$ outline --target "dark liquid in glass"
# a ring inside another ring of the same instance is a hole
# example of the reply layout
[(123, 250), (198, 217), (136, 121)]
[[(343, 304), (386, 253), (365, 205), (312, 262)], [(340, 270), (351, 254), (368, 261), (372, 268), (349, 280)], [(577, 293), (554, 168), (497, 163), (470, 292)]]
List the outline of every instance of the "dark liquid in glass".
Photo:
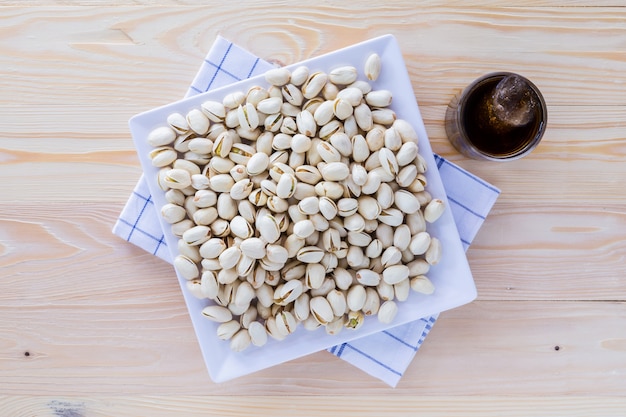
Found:
[[(496, 78), (487, 81), (477, 87), (467, 98), (461, 120), (468, 138), (476, 148), (487, 154), (501, 157), (515, 153), (533, 141), (539, 130), (541, 122), (541, 106), (534, 105), (527, 109), (531, 112), (529, 121), (522, 125), (509, 124), (506, 120), (498, 120), (493, 111), (493, 99), (494, 89), (503, 78)], [(528, 86), (529, 92), (538, 101), (534, 91)]]

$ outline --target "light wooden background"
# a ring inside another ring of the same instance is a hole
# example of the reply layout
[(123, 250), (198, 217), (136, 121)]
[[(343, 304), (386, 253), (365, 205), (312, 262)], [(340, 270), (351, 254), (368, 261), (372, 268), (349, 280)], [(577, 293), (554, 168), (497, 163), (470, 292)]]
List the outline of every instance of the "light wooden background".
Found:
[[(624, 416), (626, 412), (626, 11), (623, 0), (433, 1), (318, 1), (308, 6), (295, 1), (194, 2), (169, 0), (57, 1), (0, 1), (0, 395), (0, 416), (248, 416), (333, 415), (355, 416), (406, 415), (445, 416)], [(387, 33), (395, 34), (400, 43), (434, 150), (502, 189), (502, 194), (468, 254), (479, 292), (478, 301), (442, 315), (396, 390), (323, 352), (217, 386), (209, 380), (171, 267), (111, 234), (112, 226), (141, 173), (126, 123), (132, 115), (181, 98), (218, 33), (265, 59), (291, 63)], [(478, 76), (493, 70), (513, 70), (528, 76), (543, 92), (549, 107), (549, 128), (540, 147), (524, 160), (503, 164), (470, 161), (459, 156), (447, 141), (442, 123), (446, 105), (457, 91)]]

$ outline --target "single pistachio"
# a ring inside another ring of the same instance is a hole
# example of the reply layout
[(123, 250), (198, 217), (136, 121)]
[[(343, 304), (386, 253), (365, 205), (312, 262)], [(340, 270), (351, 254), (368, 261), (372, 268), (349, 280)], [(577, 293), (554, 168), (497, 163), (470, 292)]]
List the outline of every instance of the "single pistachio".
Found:
[(182, 192), (181, 190), (171, 189), (165, 192), (165, 197), (168, 202), (174, 204), (181, 206), (183, 205), (186, 197)]
[(277, 133), (274, 137), (272, 144), (272, 148), (275, 150), (287, 150), (291, 148), (291, 146), (292, 136), (281, 132), (282, 133)]
[[(408, 165), (413, 162), (418, 155), (418, 146), (416, 142), (408, 141), (410, 142), (404, 142), (401, 147), (396, 154), (396, 159), (399, 166), (404, 166)], [(393, 128), (395, 129), (397, 133), (397, 129)]]
[(163, 146), (154, 149), (149, 152), (149, 157), (153, 166), (161, 168), (171, 165), (177, 159), (178, 155), (175, 149), (167, 146)]
[(201, 110), (197, 109), (191, 109), (186, 115), (186, 120), (191, 130), (193, 130), (196, 134), (201, 135), (205, 135), (208, 131), (210, 123), (208, 118)]
[(253, 189), (254, 184), (247, 178), (238, 181), (234, 183), (234, 184), (230, 190), (230, 196), (232, 200), (244, 200), (249, 196)]
[(391, 126), (397, 118), (396, 113), (392, 109), (388, 108), (377, 108), (372, 111), (372, 118), (374, 123), (386, 126)]
[[(290, 106), (286, 103), (284, 103), (281, 109), (282, 115), (283, 113), (283, 118), (282, 123), (279, 130), (283, 133), (290, 135), (294, 135), (294, 134), (298, 133), (298, 127), (295, 118), (298, 112), (296, 107), (295, 111), (290, 111), (284, 107)], [(297, 113), (288, 117), (291, 113)]]
[(349, 266), (353, 268), (357, 268), (365, 262), (365, 256), (362, 248), (357, 246), (349, 246), (346, 256), (346, 260)]
[(269, 165), (269, 156), (262, 152), (257, 152), (251, 156), (246, 165), (246, 169), (249, 175), (253, 176), (258, 175), (265, 171)]
[(192, 245), (200, 245), (207, 241), (207, 240), (211, 238), (211, 231), (209, 227), (204, 225), (199, 225), (191, 228), (187, 230), (182, 234), (182, 238), (187, 244)]
[[(240, 249), (242, 254), (254, 259), (262, 259), (266, 254), (266, 243), (262, 239), (254, 237), (250, 237), (243, 240), (240, 245)], [(232, 224), (231, 229), (232, 231)]]
[[(284, 115), (281, 113), (274, 113), (265, 117), (263, 124), (265, 129), (265, 133), (270, 133), (279, 131), (284, 121)], [(260, 148), (257, 143), (257, 149), (261, 150), (264, 148)]]
[(208, 226), (214, 222), (218, 218), (218, 214), (217, 210), (213, 207), (204, 208), (198, 209), (193, 213), (193, 218), (194, 222), (198, 225)]
[(209, 227), (210, 227), (212, 235), (216, 237), (224, 237), (230, 235), (230, 226), (229, 221), (222, 219), (218, 218), (218, 219), (211, 223)]
[(358, 311), (362, 309), (365, 303), (366, 295), (366, 291), (364, 286), (360, 284), (356, 284), (349, 289), (347, 293), (347, 304), (348, 308), (352, 311)]
[(338, 334), (343, 330), (345, 323), (345, 319), (344, 315), (339, 317), (335, 317), (335, 319), (324, 326), (326, 334), (333, 336), (337, 335)]
[(381, 209), (381, 213), (378, 217), (379, 221), (390, 226), (394, 227), (398, 226), (403, 223), (404, 217), (403, 213), (399, 209), (393, 208), (386, 209), (382, 210)]
[(342, 154), (333, 146), (329, 143), (324, 141), (317, 144), (317, 150), (320, 156), (324, 162), (328, 163), (337, 162), (341, 161)]
[[(229, 159), (218, 156), (215, 153), (214, 155), (209, 163), (208, 168), (209, 168), (220, 174), (229, 174), (230, 170), (236, 165), (234, 162)], [(232, 146), (227, 148), (229, 153)], [(206, 176), (206, 174), (208, 173), (204, 172)]]
[(260, 207), (265, 206), (266, 202), (267, 202), (268, 196), (261, 188), (257, 188), (252, 191), (248, 197), (248, 200), (255, 206)]
[(352, 66), (341, 66), (330, 71), (328, 75), (329, 81), (335, 84), (342, 85), (348, 85), (356, 81), (357, 75), (357, 69)]
[(289, 207), (289, 204), (286, 199), (283, 199), (277, 196), (268, 197), (266, 205), (273, 213), (283, 213), (287, 211)]
[(380, 282), (381, 278), (380, 274), (377, 273), (371, 270), (365, 269), (361, 269), (356, 272), (356, 279), (358, 283), (364, 286), (377, 286)]
[(352, 165), (351, 172), (352, 179), (356, 185), (361, 186), (363, 186), (367, 180), (367, 171), (362, 165), (357, 163), (353, 163)]
[(424, 294), (429, 295), (435, 292), (435, 288), (433, 284), (425, 275), (420, 275), (413, 277), (410, 281), (410, 286), (413, 291)]
[(165, 186), (172, 189), (185, 189), (191, 185), (191, 177), (190, 173), (186, 170), (182, 169), (165, 169), (164, 176), (162, 181)]
[(303, 85), (301, 90), (303, 94), (304, 98), (310, 99), (318, 95), (328, 80), (328, 74), (321, 72), (315, 72), (309, 75), (307, 81)]
[(203, 271), (219, 271), (222, 269), (218, 259), (202, 259), (201, 264)]
[(184, 219), (179, 222), (172, 224), (171, 228), (171, 232), (176, 236), (178, 237), (182, 237), (183, 233), (187, 231), (189, 229), (194, 226), (194, 224), (192, 220), (188, 219)]
[(305, 100), (302, 106), (302, 110), (310, 111), (313, 115), (314, 114), (319, 106), (326, 100), (321, 97), (314, 97), (310, 99)]
[(358, 212), (359, 206), (359, 200), (352, 198), (342, 198), (336, 202), (337, 207), (337, 215), (344, 217), (348, 217)]
[(366, 140), (364, 136), (358, 134), (351, 137), (352, 149), (353, 149), (352, 154), (352, 159), (356, 162), (361, 163), (367, 160), (370, 155), (370, 151)]
[(430, 265), (434, 265), (438, 264), (441, 258), (441, 254), (442, 250), (440, 240), (434, 237), (431, 237), (430, 245), (423, 256)]
[(347, 319), (345, 323), (345, 327), (351, 329), (355, 330), (359, 328), (363, 325), (364, 321), (364, 316), (363, 312), (359, 311), (349, 311), (347, 317)]
[(210, 238), (199, 247), (200, 254), (203, 258), (207, 258), (212, 259), (216, 258), (226, 249), (226, 245), (222, 239), (218, 238)]
[(427, 191), (422, 191), (414, 194), (420, 203), (420, 206), (423, 207), (427, 206), (430, 201), (432, 201), (432, 195)]
[(312, 141), (308, 136), (301, 134), (295, 134), (291, 139), (290, 147), (294, 154), (295, 153), (302, 154), (307, 152), (310, 149)]
[(382, 274), (382, 277), (385, 282), (391, 285), (394, 285), (402, 281), (407, 279), (409, 276), (409, 270), (408, 266), (404, 265), (392, 265), (387, 267), (386, 267)]
[(275, 243), (280, 237), (280, 227), (275, 217), (271, 214), (267, 214), (257, 219), (257, 229), (259, 232), (261, 237), (269, 243)]
[(329, 221), (333, 219), (337, 216), (338, 212), (338, 208), (336, 204), (333, 200), (325, 196), (319, 197), (319, 211), (325, 219), (329, 220)]
[[(290, 174), (295, 175), (295, 170), (286, 164), (286, 163), (278, 161), (270, 162), (270, 166), (269, 173), (272, 179), (276, 182), (278, 182), (283, 174)], [(270, 159), (271, 161), (271, 156)]]
[(293, 306), (292, 314), (293, 314), (297, 321), (301, 322), (308, 319), (310, 315), (310, 296), (308, 292), (304, 292), (294, 301)]
[[(416, 166), (411, 164), (400, 169), (395, 179), (397, 184), (401, 187), (406, 188), (410, 187), (412, 183), (416, 180), (418, 174)], [(422, 186), (418, 191), (422, 191), (424, 186)], [(413, 191), (412, 189), (408, 191)]]
[(222, 268), (227, 269), (234, 268), (239, 260), (242, 254), (240, 248), (236, 247), (228, 247), (219, 255), (218, 259)]
[(177, 247), (180, 255), (186, 256), (193, 261), (198, 263), (202, 260), (202, 256), (200, 255), (199, 246), (189, 245), (182, 239), (178, 239), (177, 243)]
[(306, 245), (305, 240), (301, 238), (294, 234), (290, 234), (284, 241), (284, 245), (288, 252), (289, 258), (295, 257), (300, 250)]
[(373, 259), (379, 257), (382, 253), (383, 249), (383, 245), (379, 239), (373, 239), (367, 247), (365, 251), (365, 255), (369, 258)]
[(385, 172), (393, 178), (396, 176), (399, 171), (399, 169), (396, 158), (393, 152), (389, 149), (385, 147), (381, 147), (379, 151), (378, 155), (380, 163)]
[(301, 220), (297, 222), (293, 225), (293, 233), (297, 236), (301, 238), (305, 239), (313, 234), (315, 230), (315, 228), (311, 220), (307, 219), (308, 220)]
[(166, 146), (174, 142), (176, 138), (176, 132), (171, 128), (167, 126), (163, 126), (155, 129), (151, 131), (148, 135), (146, 140), (148, 144), (154, 147)]
[(210, 178), (209, 182), (211, 189), (217, 193), (228, 193), (234, 185), (235, 183), (234, 179), (228, 174), (217, 174)]
[(376, 288), (377, 292), (379, 296), (380, 300), (385, 301), (393, 300), (395, 297), (395, 292), (393, 286), (394, 285), (387, 284), (383, 279)]
[(403, 302), (407, 300), (410, 294), (411, 288), (409, 279), (405, 279), (393, 285), (395, 297), (396, 301)]
[(341, 198), (343, 194), (344, 190), (341, 184), (333, 181), (322, 181), (315, 185), (315, 191), (318, 196), (325, 196), (331, 199), (335, 200)]
[(398, 152), (401, 148), (403, 144), (400, 136), (393, 126), (385, 130), (384, 139), (384, 146), (394, 152)]
[(413, 236), (410, 242), (409, 246), (409, 250), (415, 255), (420, 255), (425, 254), (429, 247), (432, 239), (429, 233), (425, 231), (417, 233)]
[(303, 286), (301, 281), (297, 279), (293, 279), (281, 285), (276, 288), (274, 294), (274, 303), (284, 306), (289, 304), (296, 300), (304, 291)]
[(196, 190), (205, 190), (209, 188), (210, 187), (210, 183), (209, 178), (202, 174), (193, 174), (191, 177), (191, 187)]
[(296, 189), (297, 181), (295, 174), (287, 173), (281, 176), (276, 187), (276, 195), (281, 198), (286, 199), (291, 198), (294, 194)]
[(196, 279), (199, 275), (199, 271), (197, 265), (193, 260), (186, 256), (182, 255), (177, 255), (174, 260), (174, 265), (176, 270), (180, 275), (182, 277), (187, 280)]
[(288, 259), (288, 253), (287, 249), (282, 246), (274, 244), (270, 244), (266, 246), (266, 256), (269, 261), (279, 263), (285, 263)]
[(402, 139), (403, 143), (411, 142), (418, 143), (418, 136), (415, 130), (411, 124), (407, 120), (401, 119), (396, 119), (392, 125), (395, 128)]
[(379, 76), (381, 71), (382, 63), (380, 56), (376, 53), (371, 53), (368, 57), (365, 62), (364, 69), (365, 74), (368, 80), (372, 81), (376, 81)]
[(394, 246), (398, 248), (401, 252), (408, 248), (412, 237), (410, 228), (407, 224), (403, 224), (396, 227), (394, 231), (393, 242)]
[(161, 209), (161, 214), (164, 220), (168, 223), (173, 224), (178, 222), (182, 220), (186, 217), (186, 211), (182, 206), (171, 203), (166, 203)]
[(420, 203), (416, 196), (411, 192), (406, 190), (400, 189), (394, 193), (394, 205), (403, 213), (408, 214), (412, 214), (416, 212), (420, 209)]
[(337, 133), (344, 131), (344, 128), (340, 120), (331, 120), (330, 122), (320, 127), (318, 134), (318, 137), (322, 140), (329, 140), (331, 136)]
[(386, 324), (391, 323), (396, 316), (398, 311), (398, 307), (396, 303), (391, 300), (387, 300), (381, 304), (377, 316), (379, 321)]
[(377, 219), (380, 214), (382, 210), (381, 205), (379, 204), (377, 199), (367, 195), (363, 195), (358, 198), (358, 213), (366, 220), (372, 220)]
[(272, 85), (277, 86), (282, 86), (288, 83), (291, 77), (291, 72), (287, 68), (283, 67), (275, 68), (269, 70), (265, 72), (264, 77), (267, 82)]
[(217, 329), (217, 335), (219, 339), (224, 340), (229, 340), (242, 328), (239, 322), (235, 320), (230, 320), (219, 325)]
[[(312, 223), (315, 231), (318, 232), (323, 232), (328, 229), (330, 225), (328, 220), (324, 216), (319, 213), (317, 213), (310, 216), (309, 215), (309, 219)], [(314, 236), (316, 239), (317, 237), (314, 232), (310, 237), (306, 238), (307, 240), (311, 239), (311, 244), (317, 244), (317, 240), (314, 240)]]
[(225, 323), (233, 319), (232, 314), (228, 308), (221, 306), (215, 305), (211, 305), (203, 308), (202, 315), (206, 318), (212, 321), (220, 323)]
[(372, 237), (367, 233), (363, 231), (349, 231), (347, 237), (348, 243), (351, 245), (357, 246), (365, 248), (371, 243)]
[(265, 320), (265, 328), (267, 332), (268, 335), (274, 339), (280, 341), (287, 337), (278, 330), (275, 317), (271, 316)]
[(283, 101), (280, 97), (268, 97), (261, 100), (256, 104), (256, 109), (260, 112), (266, 114), (272, 114), (279, 113), (282, 105)]
[(361, 188), (361, 193), (369, 195), (374, 194), (379, 188), (382, 182), (381, 176), (378, 172), (374, 171), (370, 171), (367, 175), (367, 179), (365, 183)]
[(341, 181), (346, 179), (350, 173), (350, 168), (345, 164), (341, 162), (330, 162), (320, 169), (321, 176), (327, 181)]
[(377, 108), (386, 107), (391, 105), (392, 99), (392, 95), (391, 91), (387, 90), (373, 90), (366, 94), (365, 97), (366, 103), (372, 107), (379, 107)]
[(252, 345), (259, 347), (264, 346), (267, 342), (267, 332), (265, 328), (261, 323), (257, 321), (252, 321), (248, 327), (248, 331)]
[(346, 312), (347, 308), (346, 294), (342, 291), (336, 289), (332, 289), (326, 296), (326, 298), (329, 303), (330, 304), (334, 314), (334, 316), (339, 317), (343, 316)]
[(347, 100), (340, 98), (336, 98), (333, 102), (333, 112), (336, 118), (340, 120), (344, 120), (352, 115), (354, 110), (352, 105)]
[(299, 66), (292, 71), (290, 81), (293, 85), (297, 86), (301, 86), (307, 79), (309, 75), (309, 70), (307, 66), (301, 65), (303, 66)]
[(319, 263), (324, 255), (324, 251), (316, 246), (305, 246), (297, 252), (296, 257), (300, 262), (307, 263)]
[(365, 302), (361, 310), (366, 316), (377, 314), (380, 306), (380, 298), (375, 288), (369, 287), (366, 290), (366, 297)]
[(362, 80), (356, 80), (356, 81), (349, 85), (348, 88), (357, 88), (362, 91), (363, 94), (365, 95), (371, 91), (372, 91), (372, 85), (368, 81)]
[(223, 103), (218, 102), (209, 100), (202, 103), (201, 108), (202, 112), (206, 115), (209, 120), (215, 123), (223, 123), (225, 119), (226, 115), (226, 111)]
[(365, 103), (362, 103), (354, 108), (354, 116), (357, 124), (359, 128), (366, 132), (372, 129), (374, 124), (373, 119), (372, 112), (369, 106)]
[(329, 323), (334, 320), (334, 314), (331, 306), (327, 299), (323, 296), (315, 296), (310, 299), (310, 309), (311, 315), (319, 324), (324, 325)]
[(240, 164), (247, 165), (249, 159), (257, 152), (252, 146), (240, 143), (234, 143), (231, 148), (230, 152), (228, 156), (235, 164)]
[(424, 218), (427, 222), (432, 223), (439, 219), (445, 210), (445, 205), (442, 199), (432, 199), (426, 206), (424, 209)]
[(384, 250), (381, 256), (381, 263), (384, 268), (386, 268), (390, 266), (395, 265), (400, 263), (402, 259), (402, 253), (396, 246), (390, 246)]
[(298, 180), (304, 182), (308, 184), (315, 185), (320, 181), (322, 177), (318, 169), (311, 165), (303, 165), (295, 168), (295, 175)]
[(296, 85), (292, 84), (287, 84), (282, 87), (281, 91), (285, 101), (295, 106), (301, 106), (304, 100), (304, 98), (301, 91)]
[(217, 274), (213, 271), (203, 271), (200, 280), (200, 291), (203, 297), (210, 298), (212, 299), (216, 297), (219, 291), (219, 284), (217, 280)]
[(313, 116), (310, 112), (306, 111), (302, 111), (297, 114), (296, 119), (296, 125), (299, 133), (309, 137), (315, 136), (317, 129), (317, 125), (315, 120)]
[(230, 340), (230, 349), (235, 352), (239, 352), (243, 351), (249, 347), (251, 343), (251, 338), (248, 329), (240, 329)]

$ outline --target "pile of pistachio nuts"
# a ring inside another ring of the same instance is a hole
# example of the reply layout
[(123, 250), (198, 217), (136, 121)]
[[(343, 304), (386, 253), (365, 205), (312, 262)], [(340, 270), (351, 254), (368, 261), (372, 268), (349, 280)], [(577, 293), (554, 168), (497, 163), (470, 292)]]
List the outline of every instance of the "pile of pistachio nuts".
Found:
[(312, 72), (303, 65), (292, 70), (277, 68), (265, 72), (266, 86), (254, 86), (246, 92), (230, 92), (221, 102), (209, 100), (185, 114), (173, 113), (148, 135), (151, 162), (159, 169), (157, 181), (168, 202), (160, 212), (178, 238), (178, 254), (173, 263), (179, 275), (187, 280), (188, 290), (198, 298), (212, 300), (201, 312), (206, 318), (218, 322), (217, 337), (230, 341), (231, 350), (241, 351), (252, 345), (263, 346), (270, 337), (281, 341), (301, 326), (311, 331), (323, 325), (327, 334), (336, 334), (345, 328), (358, 329), (367, 315), (375, 315), (382, 323), (392, 323), (400, 302), (406, 300), (411, 290), (430, 295), (435, 288), (425, 274), (441, 259), (441, 242), (427, 232), (427, 224), (436, 221), (444, 210), (444, 203), (427, 192), (426, 163), (418, 151), (418, 136), (409, 122), (398, 118), (390, 106), (393, 97), (389, 90), (373, 90), (369, 81), (376, 81), (381, 71), (381, 58), (373, 52), (365, 61), (363, 76), (352, 66), (342, 66), (326, 72)]

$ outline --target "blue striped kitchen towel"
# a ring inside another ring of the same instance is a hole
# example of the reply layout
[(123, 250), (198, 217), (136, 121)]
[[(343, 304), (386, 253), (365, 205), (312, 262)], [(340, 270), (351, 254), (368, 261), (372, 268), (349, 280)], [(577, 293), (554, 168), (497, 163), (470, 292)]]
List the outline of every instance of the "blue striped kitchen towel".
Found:
[[(330, 348), (329, 352), (390, 385), (395, 387), (436, 321), (437, 316), (432, 316)], [(465, 250), (469, 246), (499, 195), (498, 189), (441, 157), (436, 156), (436, 160)], [(191, 96), (263, 73), (274, 66), (219, 36), (201, 66), (186, 95)], [(156, 210), (145, 179), (141, 177), (113, 228), (114, 234), (171, 263), (171, 258), (166, 246)]]

